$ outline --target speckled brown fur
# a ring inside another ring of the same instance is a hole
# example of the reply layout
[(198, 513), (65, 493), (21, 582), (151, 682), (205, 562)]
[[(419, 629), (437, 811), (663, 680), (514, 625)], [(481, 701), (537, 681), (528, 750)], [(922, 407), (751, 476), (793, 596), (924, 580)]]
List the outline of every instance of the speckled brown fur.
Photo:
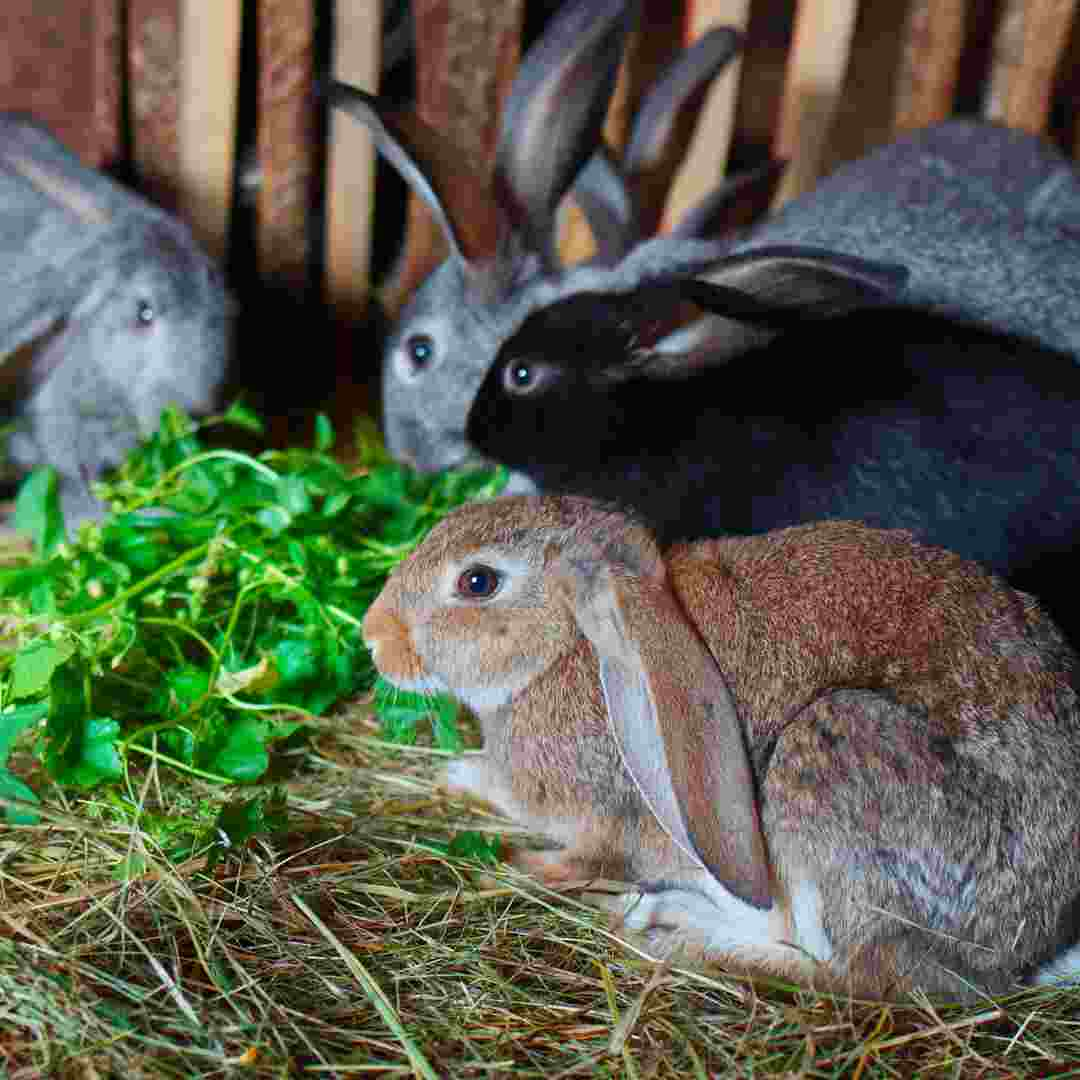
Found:
[[(645, 528), (610, 509), (576, 498), (521, 497), (465, 507), (440, 524), (393, 578), (367, 618), (364, 636), (380, 639), (377, 663), (392, 680), (421, 668), (462, 694), (515, 686), (498, 708), (480, 711), (486, 751), (471, 763), (463, 785), (566, 848), (527, 864), (548, 879), (592, 873), (640, 882), (646, 890), (669, 883), (701, 889), (703, 872), (661, 829), (623, 766), (606, 717), (593, 648), (577, 628), (565, 581), (552, 580), (556, 562), (597, 569), (575, 573), (580, 590), (600, 589), (607, 573), (625, 599), (669, 587), (707, 644), (729, 688), (747, 741), (780, 918), (791, 920), (795, 894), (809, 883), (817, 893), (831, 957), (825, 966), (723, 954), (736, 967), (767, 967), (858, 993), (887, 996), (916, 988), (958, 995), (1006, 989), (1076, 937), (1070, 919), (1080, 888), (1080, 714), (1073, 685), (1074, 655), (1032, 600), (950, 553), (920, 545), (907, 535), (839, 521), (803, 526), (757, 537), (681, 545), (662, 556)], [(475, 553), (510, 558), (521, 589), (510, 607), (452, 606), (438, 592), (448, 567), (463, 567)]]

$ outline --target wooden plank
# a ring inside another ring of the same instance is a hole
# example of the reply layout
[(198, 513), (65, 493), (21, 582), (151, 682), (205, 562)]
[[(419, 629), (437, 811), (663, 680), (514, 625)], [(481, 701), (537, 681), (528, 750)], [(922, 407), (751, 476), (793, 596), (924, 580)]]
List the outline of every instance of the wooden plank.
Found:
[(818, 179), (833, 119), (843, 86), (858, 7), (858, 0), (800, 0), (797, 11), (794, 34), (774, 148), (775, 155), (790, 162), (773, 205), (779, 205), (809, 189)]
[(44, 123), (87, 165), (98, 167), (115, 157), (118, 140), (118, 120), (110, 111), (118, 101), (118, 75), (113, 69), (118, 32), (118, 0), (4, 0), (0, 7), (0, 38), (3, 60), (0, 64), (0, 108), (28, 111)]
[(1045, 131), (1050, 113), (1055, 76), (1077, 12), (1077, 0), (1028, 0), (1023, 9), (1022, 51), (1019, 64), (1009, 70), (1004, 120), (1008, 126), (1036, 134)]
[(895, 127), (902, 131), (919, 129), (946, 119), (952, 112), (967, 25), (967, 0), (913, 0), (907, 18), (895, 99)]
[[(465, 160), (481, 163), (482, 169), (490, 169), (498, 135), (501, 108), (517, 66), (523, 0), (416, 0), (413, 9), (417, 78), (416, 107), (421, 119), (447, 136), (461, 151)], [(416, 288), (447, 254), (444, 239), (423, 202), (411, 195), (404, 251), (379, 294), (384, 308), (394, 317)]]
[(312, 0), (261, 0), (258, 11), (258, 78), (257, 145), (261, 180), (256, 207), (258, 264), (260, 275), (305, 292), (310, 284), (309, 231), (316, 148), (314, 142), (315, 121), (312, 94), (315, 18)]
[(128, 0), (128, 23), (127, 30), (130, 114), (133, 164), (141, 189), (162, 206), (175, 211), (179, 204), (180, 173), (179, 118), (181, 67), (181, 0)]
[(226, 253), (235, 153), (236, 107), (242, 0), (181, 0), (181, 90), (178, 121), (179, 141), (180, 212), (210, 255), (222, 260)]
[[(327, 165), (326, 244), (326, 298), (340, 318), (361, 317), (367, 309), (370, 281), (371, 222), (374, 209), (374, 148), (365, 128), (337, 110), (332, 110), (329, 119), (330, 140)], [(333, 71), (336, 78), (371, 92), (377, 92), (382, 5), (376, 0), (338, 0), (335, 6)]]
[[(718, 78), (707, 94), (698, 122), (698, 129), (671, 187), (665, 211), (665, 223), (678, 221), (688, 209), (696, 205), (723, 180), (735, 124), (735, 112), (741, 62), (737, 56)], [(686, 43), (690, 44), (713, 25), (729, 25), (743, 29), (747, 27), (750, 14), (750, 0), (688, 0), (685, 28)]]

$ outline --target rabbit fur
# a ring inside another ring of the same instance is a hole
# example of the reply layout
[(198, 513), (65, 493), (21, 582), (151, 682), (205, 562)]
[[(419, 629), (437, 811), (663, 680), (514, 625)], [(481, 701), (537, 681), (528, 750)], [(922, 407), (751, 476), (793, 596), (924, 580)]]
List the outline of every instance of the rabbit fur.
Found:
[(45, 128), (22, 114), (0, 114), (0, 243), (7, 255), (0, 273), (6, 305), (0, 319), (0, 357), (4, 357), (4, 385), (15, 427), (8, 444), (8, 456), (20, 470), (50, 464), (59, 474), (62, 503), (68, 525), (103, 510), (89, 490), (90, 483), (122, 460), (138, 441), (156, 430), (162, 408), (173, 403), (195, 414), (216, 408), (226, 372), (232, 314), (222, 275), (177, 220), (77, 160)]
[(525, 474), (538, 489), (618, 500), (643, 514), (664, 539), (760, 532), (824, 518), (853, 518), (880, 527), (901, 527), (984, 565), (1042, 599), (1071, 638), (1080, 633), (1080, 607), (1071, 569), (1080, 534), (1080, 373), (1072, 356), (1032, 342), (896, 303), (903, 289), (885, 267), (805, 249), (772, 248), (727, 258), (706, 276), (661, 278), (628, 294), (579, 294), (556, 302), (530, 316), (501, 350), (476, 399), (466, 434), (488, 457)]
[[(642, 238), (659, 223), (659, 213), (648, 205), (676, 115), (689, 106), (736, 52), (742, 39), (734, 29), (719, 26), (678, 57), (641, 104), (625, 159), (617, 162), (603, 145), (602, 128), (627, 32), (637, 16), (639, 5), (621, 0), (569, 0), (523, 59), (504, 108), (491, 182), (475, 173), (459, 151), (414, 115), (339, 82), (331, 90), (331, 101), (370, 129), (380, 150), (430, 207), (448, 240), (450, 253), (407, 303), (387, 340), (383, 360), (383, 421), (387, 444), (393, 455), (425, 471), (461, 464), (474, 454), (463, 438), (468, 408), (499, 346), (530, 311), (556, 297), (591, 287), (630, 288), (661, 259), (665, 266), (696, 269), (716, 258), (721, 248), (697, 240), (722, 230), (747, 203), (767, 201), (778, 179), (778, 166), (767, 166), (731, 180), (690, 211), (652, 256)], [(559, 266), (554, 246), (558, 208), (571, 185), (599, 243), (597, 259), (568, 268)]]
[[(561, 845), (560, 850), (515, 853), (517, 863), (549, 883), (606, 876), (632, 883), (635, 890), (615, 903), (617, 923), (658, 957), (676, 952), (863, 995), (891, 996), (917, 989), (963, 997), (1008, 990), (1022, 979), (1070, 976), (1080, 875), (1080, 717), (1073, 679), (1075, 656), (1034, 600), (950, 552), (855, 522), (828, 521), (746, 538), (713, 539), (661, 550), (647, 527), (619, 510), (580, 497), (514, 496), (465, 506), (446, 517), (393, 573), (364, 619), (363, 632), (381, 675), (400, 688), (451, 692), (476, 711), (485, 747), (452, 763), (446, 781)], [(487, 574), (497, 586), (489, 596), (473, 594)]]

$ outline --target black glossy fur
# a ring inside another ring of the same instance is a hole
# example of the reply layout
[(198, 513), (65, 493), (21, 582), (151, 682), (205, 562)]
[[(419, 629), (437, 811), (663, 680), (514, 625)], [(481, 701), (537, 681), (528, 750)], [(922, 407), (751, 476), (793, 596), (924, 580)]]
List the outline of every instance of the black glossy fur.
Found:
[[(1071, 356), (922, 312), (884, 306), (791, 326), (790, 312), (778, 337), (722, 365), (684, 378), (625, 377), (646, 337), (681, 296), (680, 289), (666, 286), (631, 294), (578, 294), (533, 314), (500, 352), (471, 411), (467, 438), (487, 455), (525, 473), (544, 491), (573, 492), (624, 502), (644, 513), (664, 540), (757, 532), (824, 518), (856, 518), (877, 526), (908, 528), (921, 538), (982, 562), (1040, 598), (1075, 641), (1080, 621), (1074, 614), (1074, 550), (1080, 535), (1080, 372)], [(531, 395), (513, 396), (504, 387), (504, 370), (522, 362), (546, 365), (547, 379)]]

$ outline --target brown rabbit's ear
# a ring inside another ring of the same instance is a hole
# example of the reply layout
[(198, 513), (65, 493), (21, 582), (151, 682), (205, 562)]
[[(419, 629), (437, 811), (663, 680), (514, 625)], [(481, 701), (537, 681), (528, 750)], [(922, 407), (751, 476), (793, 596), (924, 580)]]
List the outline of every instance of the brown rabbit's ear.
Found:
[(516, 227), (523, 232), (531, 249), (552, 262), (557, 205), (582, 167), (601, 143), (601, 135), (628, 29), (636, 17), (638, 4), (624, 0), (569, 0), (523, 59), (503, 112), (500, 138), (492, 181), (495, 194)]
[(330, 89), (330, 103), (347, 112), (370, 130), (379, 150), (417, 194), (423, 198), (442, 227), (452, 251), (475, 270), (493, 261), (499, 254), (507, 232), (507, 220), (491, 196), (486, 183), (462, 158), (462, 153), (443, 136), (426, 124), (412, 110), (391, 108), (374, 96), (341, 82), (332, 82)]
[(717, 664), (668, 584), (662, 561), (657, 557), (643, 575), (624, 566), (596, 565), (590, 558), (563, 558), (555, 575), (566, 583), (576, 621), (596, 652), (609, 723), (627, 769), (654, 814), (676, 843), (739, 899), (763, 909), (772, 906), (768, 860), (758, 813), (754, 783), (736, 707)]

